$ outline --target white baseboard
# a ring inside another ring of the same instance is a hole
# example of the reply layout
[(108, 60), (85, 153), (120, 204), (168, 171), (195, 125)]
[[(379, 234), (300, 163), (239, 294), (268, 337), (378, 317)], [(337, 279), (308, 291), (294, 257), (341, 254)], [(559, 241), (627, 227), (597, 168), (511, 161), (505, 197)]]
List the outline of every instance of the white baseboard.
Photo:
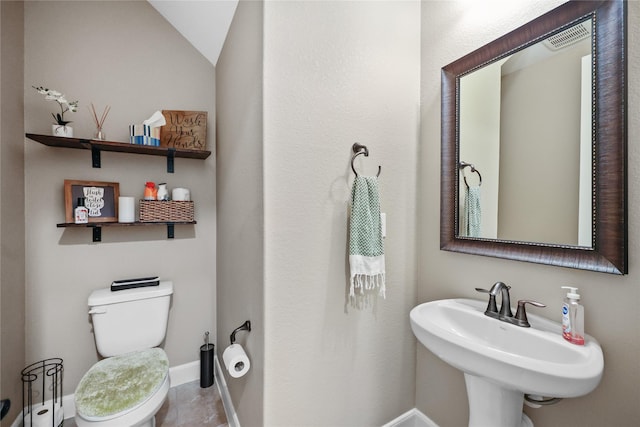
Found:
[(171, 387), (176, 387), (192, 381), (199, 380), (200, 374), (200, 361), (196, 360), (188, 363), (170, 368), (169, 371)]
[(231, 398), (221, 366), (216, 355), (214, 362), (215, 363), (214, 370), (216, 380), (216, 384), (221, 398), (226, 415), (228, 424), (229, 427), (241, 427), (236, 411)]
[(384, 425), (381, 427), (438, 427), (438, 425), (415, 407), (395, 419)]

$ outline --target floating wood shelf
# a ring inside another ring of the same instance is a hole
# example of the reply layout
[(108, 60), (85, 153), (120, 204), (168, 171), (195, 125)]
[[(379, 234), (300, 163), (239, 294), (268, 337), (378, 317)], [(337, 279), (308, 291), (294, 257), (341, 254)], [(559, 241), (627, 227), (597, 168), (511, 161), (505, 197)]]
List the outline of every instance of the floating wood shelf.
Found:
[(101, 242), (101, 232), (103, 227), (120, 227), (143, 226), (150, 226), (167, 225), (167, 238), (171, 239), (175, 237), (174, 225), (186, 225), (197, 224), (197, 221), (183, 222), (137, 222), (128, 223), (110, 222), (101, 222), (84, 224), (68, 223), (61, 223), (57, 224), (57, 228), (65, 228), (69, 227), (76, 228), (92, 228), (93, 237), (92, 242)]
[(105, 141), (90, 139), (59, 137), (48, 135), (26, 133), (26, 137), (32, 140), (51, 147), (57, 147), (77, 149), (91, 150), (92, 154), (92, 166), (95, 168), (101, 168), (101, 160), (100, 155), (101, 151), (119, 152), (148, 155), (162, 156), (167, 158), (167, 172), (174, 173), (174, 158), (207, 159), (212, 153), (206, 150), (194, 150), (166, 147), (147, 146), (110, 141)]
[[(91, 150), (92, 154), (92, 164), (94, 168), (101, 168), (100, 152), (105, 151), (160, 156), (167, 157), (167, 172), (174, 173), (174, 158), (206, 159), (211, 155), (211, 151), (201, 150), (191, 150), (139, 145), (118, 142), (89, 139), (59, 137), (48, 135), (26, 133), (26, 137), (47, 146), (54, 147)], [(194, 221), (138, 222), (129, 223), (109, 222), (97, 222), (85, 224), (65, 223), (56, 224), (58, 228), (92, 228), (93, 242), (101, 242), (102, 227), (159, 226), (157, 225), (167, 226), (167, 238), (172, 239), (175, 235), (175, 225), (183, 225), (198, 224)]]

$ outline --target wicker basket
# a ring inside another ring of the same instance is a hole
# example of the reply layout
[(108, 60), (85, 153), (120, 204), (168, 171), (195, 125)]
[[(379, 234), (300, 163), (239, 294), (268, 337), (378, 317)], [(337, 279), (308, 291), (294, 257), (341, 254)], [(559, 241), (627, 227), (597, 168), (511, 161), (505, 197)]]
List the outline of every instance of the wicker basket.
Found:
[(140, 222), (194, 222), (194, 201), (156, 201), (140, 200)]

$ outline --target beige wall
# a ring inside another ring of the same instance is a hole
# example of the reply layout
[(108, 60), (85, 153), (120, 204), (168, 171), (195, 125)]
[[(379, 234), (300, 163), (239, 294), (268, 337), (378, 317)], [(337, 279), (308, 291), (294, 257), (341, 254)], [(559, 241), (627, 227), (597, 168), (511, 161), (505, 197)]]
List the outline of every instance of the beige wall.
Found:
[[(415, 340), (409, 328), (408, 313), (415, 302), (416, 154), (418, 150), (419, 110), (419, 29), (420, 3), (416, 2), (329, 2), (266, 2), (265, 7), (265, 99), (264, 103), (265, 185), (265, 309), (266, 324), (265, 383), (265, 424), (273, 426), (379, 426), (414, 406)], [(374, 175), (381, 164), (380, 188), (382, 210), (387, 213), (387, 237), (385, 241), (387, 296), (371, 309), (355, 310), (346, 304), (348, 282), (347, 247), (347, 211), (353, 174), (350, 169), (351, 147), (355, 141), (368, 145), (370, 157), (359, 156), (356, 166), (362, 175)]]
[(0, 399), (10, 398), (12, 403), (11, 410), (1, 425), (10, 425), (20, 411), (22, 386), (20, 372), (24, 367), (25, 349), (25, 316), (24, 312), (25, 290), (24, 284), (25, 272), (24, 205), (24, 189), (23, 108), (23, 56), (24, 52), (23, 35), (23, 6), (21, 2), (0, 2), (0, 122), (0, 319)]
[(229, 334), (246, 320), (252, 321), (252, 332), (241, 332), (236, 335), (237, 342), (243, 346), (251, 360), (251, 370), (243, 378), (235, 379), (224, 373), (241, 426), (260, 426), (264, 424), (263, 397), (266, 392), (264, 388), (264, 343), (265, 339), (264, 304), (264, 245), (263, 94), (263, 3), (242, 1), (239, 4), (216, 69), (218, 126), (217, 201), (218, 228), (217, 253), (217, 319), (219, 343), (217, 351), (221, 362), (224, 349), (229, 345)]
[[(165, 158), (117, 153), (102, 153), (102, 169), (91, 168), (90, 151), (50, 148), (25, 139), (26, 252), (26, 363), (50, 357), (63, 357), (65, 364), (64, 393), (72, 393), (84, 372), (98, 359), (87, 309), (87, 298), (92, 290), (109, 286), (113, 279), (154, 275), (173, 280), (175, 286), (165, 347), (172, 367), (197, 360), (205, 331), (215, 334), (215, 153), (206, 160), (176, 159), (176, 174), (167, 174)], [(104, 127), (109, 140), (127, 141), (129, 123), (140, 123), (158, 109), (201, 110), (209, 112), (207, 145), (213, 151), (215, 146), (215, 69), (146, 2), (25, 2), (25, 128), (27, 132), (48, 134), (56, 105), (35, 92), (31, 85), (45, 85), (80, 101), (80, 111), (70, 116), (76, 137), (91, 137), (95, 130), (87, 107), (92, 101), (100, 112), (107, 104), (112, 107)], [(197, 226), (176, 226), (176, 239), (168, 240), (166, 227), (109, 228), (103, 230), (103, 243), (92, 244), (90, 230), (56, 228), (56, 224), (64, 221), (63, 179), (73, 179), (120, 182), (120, 194), (141, 197), (145, 181), (166, 182), (169, 187), (184, 186), (191, 188)]]
[[(513, 298), (533, 298), (548, 303), (543, 315), (557, 319), (564, 284), (579, 285), (585, 302), (587, 331), (599, 339), (605, 352), (605, 374), (601, 385), (590, 395), (529, 413), (537, 426), (634, 425), (638, 415), (640, 333), (636, 307), (640, 294), (634, 265), (639, 262), (636, 221), (638, 172), (630, 168), (630, 275), (622, 277), (439, 251), (440, 67), (559, 4), (561, 0), (543, 0), (524, 8), (515, 1), (496, 7), (483, 3), (477, 11), (466, 1), (423, 2), (421, 14), (415, 2), (283, 2), (240, 5), (229, 45), (218, 70), (232, 87), (219, 89), (224, 125), (220, 127), (220, 182), (216, 183), (215, 155), (206, 161), (178, 159), (176, 175), (165, 174), (164, 159), (104, 152), (102, 169), (91, 169), (88, 152), (44, 147), (27, 139), (25, 143), (26, 270), (27, 362), (61, 355), (65, 360), (65, 393), (71, 393), (80, 377), (97, 358), (86, 311), (86, 298), (92, 289), (108, 285), (113, 278), (151, 273), (175, 280), (176, 287), (166, 345), (172, 366), (197, 359), (202, 331), (215, 329), (216, 189), (229, 205), (216, 213), (230, 219), (220, 228), (219, 261), (231, 264), (219, 273), (218, 352), (222, 352), (231, 330), (249, 317), (255, 330), (239, 336), (253, 360), (252, 375), (229, 383), (242, 425), (380, 425), (415, 405), (424, 412), (444, 427), (466, 424), (463, 377), (416, 343), (408, 324), (408, 310), (419, 302), (456, 296), (478, 297), (471, 289), (502, 280), (513, 286)], [(81, 111), (73, 117), (77, 136), (90, 136), (93, 131), (86, 104), (112, 105), (106, 128), (109, 139), (126, 140), (127, 125), (163, 108), (209, 110), (210, 128), (214, 129), (214, 70), (145, 2), (117, 2), (117, 8), (101, 2), (25, 2), (25, 130), (47, 134), (52, 108), (30, 85), (48, 85), (82, 101)], [(56, 229), (63, 217), (62, 182), (65, 178), (119, 181), (123, 194), (137, 195), (147, 178), (192, 187), (198, 223), (193, 229), (176, 228), (177, 240), (165, 241), (166, 230), (104, 230), (102, 244), (91, 244), (89, 231)], [(346, 209), (352, 175), (349, 168), (350, 146), (355, 140), (369, 145), (371, 156), (358, 164), (368, 174), (381, 164), (382, 205), (388, 215), (387, 260), (388, 297), (373, 311), (346, 310)], [(633, 144), (640, 130), (639, 55), (640, 29), (629, 25), (629, 165), (639, 162), (640, 152)], [(5, 123), (2, 113), (2, 203), (0, 238), (5, 239)], [(20, 304), (20, 296), (7, 301), (2, 260), (2, 352), (5, 348), (5, 315), (8, 302)], [(629, 2), (629, 23), (640, 20), (640, 2)], [(5, 103), (5, 58), (3, 49), (1, 97)], [(422, 108), (418, 118), (418, 81)], [(145, 48), (156, 44), (160, 54)], [(214, 147), (213, 129), (207, 143)], [(2, 36), (6, 28), (3, 5)], [(2, 382), (6, 375), (3, 356)]]
[[(219, 215), (218, 280), (219, 336), (223, 336), (222, 325), (235, 326), (252, 314), (253, 330), (245, 340), (253, 363), (251, 373), (239, 380), (227, 378), (242, 425), (297, 426), (301, 425), (340, 426), (381, 425), (414, 406), (415, 341), (408, 325), (408, 312), (415, 302), (415, 187), (419, 100), (419, 2), (266, 2), (263, 7), (251, 2), (241, 2), (217, 68), (219, 95)], [(356, 164), (363, 174), (373, 174), (381, 163), (382, 208), (388, 214), (388, 235), (386, 242), (388, 297), (369, 309), (359, 311), (347, 306), (348, 267), (346, 260), (347, 212), (352, 174), (350, 169), (351, 145), (358, 140), (371, 150), (370, 157)], [(264, 88), (264, 100), (258, 92)]]
[[(590, 44), (588, 38), (584, 44), (552, 57), (506, 75), (502, 79), (502, 92), (500, 164), (498, 238), (506, 240), (535, 241), (548, 243), (578, 245), (578, 218), (580, 175), (580, 111), (578, 102), (581, 98), (581, 57), (590, 52)], [(528, 120), (531, 116), (540, 117), (540, 123)], [(522, 218), (527, 218), (525, 227)]]
[[(535, 410), (526, 410), (537, 427), (566, 426), (610, 426), (623, 427), (636, 425), (640, 414), (638, 399), (640, 392), (640, 330), (637, 306), (640, 299), (639, 275), (640, 255), (638, 244), (638, 215), (640, 191), (638, 169), (629, 168), (629, 257), (630, 273), (625, 277), (447, 252), (439, 250), (439, 221), (440, 121), (440, 68), (456, 59), (562, 3), (556, 0), (528, 1), (525, 8), (521, 2), (478, 2), (478, 7), (466, 1), (423, 2), (422, 19), (422, 67), (421, 71), (422, 127), (420, 162), (420, 257), (418, 303), (441, 298), (460, 297), (478, 298), (473, 287), (486, 287), (499, 280), (512, 285), (512, 300), (529, 298), (546, 303), (548, 308), (537, 310), (539, 314), (558, 321), (562, 296), (560, 286), (571, 284), (579, 287), (585, 307), (585, 328), (602, 344), (605, 360), (605, 370), (601, 384), (594, 392), (581, 398), (567, 399), (556, 405)], [(418, 346), (416, 406), (443, 427), (464, 425), (467, 421), (466, 394), (462, 374), (441, 361), (422, 346)], [(640, 132), (640, 47), (640, 2), (628, 2), (629, 11), (628, 98), (628, 114), (629, 166), (640, 162), (640, 149), (637, 143)]]
[[(478, 174), (473, 173), (470, 168), (463, 169), (459, 174), (459, 218), (461, 235), (467, 226), (464, 211), (466, 185), (481, 185), (481, 234), (476, 237), (496, 238), (498, 227), (499, 184), (501, 173), (499, 162), (500, 156), (500, 114), (502, 106), (500, 101), (501, 85), (501, 64), (505, 61), (499, 61), (467, 75), (460, 79), (461, 92), (460, 113), (460, 160), (472, 164), (478, 169)], [(482, 183), (479, 176), (483, 177)]]

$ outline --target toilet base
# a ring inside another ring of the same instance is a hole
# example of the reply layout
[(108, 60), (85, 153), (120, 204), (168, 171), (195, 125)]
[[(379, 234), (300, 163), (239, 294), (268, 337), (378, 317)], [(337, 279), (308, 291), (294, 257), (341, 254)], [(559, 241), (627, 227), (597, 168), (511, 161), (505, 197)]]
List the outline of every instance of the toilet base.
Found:
[[(141, 423), (135, 425), (130, 427), (156, 427), (156, 425), (155, 414), (153, 417)], [(82, 425), (77, 423), (75, 423), (79, 426)], [(84, 425), (91, 425), (89, 424), (82, 424)]]
[(156, 427), (155, 417), (154, 415), (151, 419), (144, 422), (133, 427)]
[[(78, 427), (96, 427), (98, 424), (94, 422), (88, 422), (76, 416), (74, 420)], [(147, 420), (130, 427), (156, 427), (155, 415)], [(118, 421), (112, 426), (121, 426)], [(101, 427), (106, 424), (102, 424), (98, 426)]]

